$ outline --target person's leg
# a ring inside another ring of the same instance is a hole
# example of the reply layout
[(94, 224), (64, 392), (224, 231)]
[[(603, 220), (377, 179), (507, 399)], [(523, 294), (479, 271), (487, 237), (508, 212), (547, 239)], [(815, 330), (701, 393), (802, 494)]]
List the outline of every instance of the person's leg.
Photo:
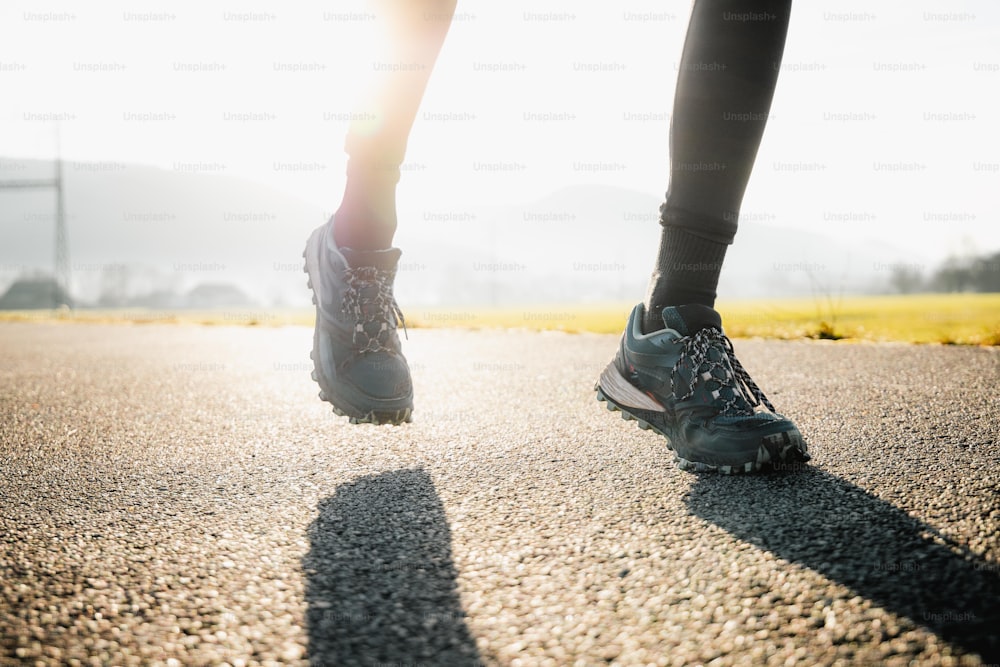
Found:
[(791, 0), (696, 0), (692, 12), (678, 72), (670, 135), (670, 181), (665, 203), (661, 208), (661, 244), (645, 301), (644, 330), (651, 331), (663, 328), (662, 308), (693, 303), (713, 307), (719, 275), (728, 245), (734, 241), (740, 207), (766, 123), (777, 80), (791, 9)]
[(376, 64), (371, 96), (362, 104), (350, 128), (345, 147), (349, 156), (346, 187), (340, 207), (328, 222), (311, 233), (303, 255), (317, 311), (312, 357), (314, 363), (313, 378), (320, 386), (320, 399), (330, 402), (335, 413), (349, 417), (353, 423), (398, 424), (411, 420), (414, 388), (396, 329), (404, 320), (392, 291), (401, 252), (391, 244), (396, 227), (395, 191), (411, 128), (455, 9), (456, 0), (374, 0), (389, 51)]
[(633, 308), (617, 353), (596, 384), (597, 397), (610, 409), (665, 437), (681, 468), (727, 474), (798, 465), (809, 459), (808, 447), (794, 423), (778, 413), (738, 361), (713, 303), (724, 254), (736, 231), (738, 213), (770, 107), (789, 18), (790, 0), (696, 0), (683, 52), (671, 127), (671, 184), (660, 213), (663, 230), (657, 264), (645, 302)]
[(376, 64), (375, 80), (354, 116), (345, 144), (348, 155), (347, 180), (341, 204), (336, 212), (335, 239), (338, 246), (364, 250), (376, 250), (390, 247), (397, 226), (395, 193), (408, 138), (431, 73), (450, 26), (457, 0), (375, 0), (375, 9), (389, 49)]

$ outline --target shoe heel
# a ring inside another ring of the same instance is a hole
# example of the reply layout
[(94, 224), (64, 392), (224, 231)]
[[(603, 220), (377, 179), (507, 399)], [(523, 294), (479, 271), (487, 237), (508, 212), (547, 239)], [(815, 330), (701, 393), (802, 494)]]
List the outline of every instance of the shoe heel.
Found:
[(664, 412), (663, 405), (634, 386), (623, 377), (612, 361), (603, 371), (598, 382), (598, 386), (603, 394), (621, 406), (642, 410), (657, 412)]

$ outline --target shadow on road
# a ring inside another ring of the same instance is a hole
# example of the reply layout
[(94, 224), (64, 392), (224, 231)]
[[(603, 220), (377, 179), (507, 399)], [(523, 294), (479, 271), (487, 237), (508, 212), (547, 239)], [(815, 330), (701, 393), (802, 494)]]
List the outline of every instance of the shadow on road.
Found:
[(442, 506), (429, 475), (420, 469), (408, 469), (363, 477), (339, 488), (334, 496), (322, 500), (318, 517), (308, 529), (312, 547), (302, 561), (307, 578), (306, 591), (310, 662), (315, 664), (370, 667), (379, 664), (471, 665), (480, 664), (475, 643), (466, 626), (456, 586), (456, 571), (452, 561), (450, 532)]
[(783, 559), (810, 568), (893, 613), (904, 616), (936, 633), (940, 638), (977, 653), (988, 662), (995, 662), (1000, 654), (1000, 566), (982, 559), (898, 508), (841, 479), (806, 466), (798, 473), (733, 479), (700, 475), (685, 500), (693, 514), (712, 522), (736, 536)]

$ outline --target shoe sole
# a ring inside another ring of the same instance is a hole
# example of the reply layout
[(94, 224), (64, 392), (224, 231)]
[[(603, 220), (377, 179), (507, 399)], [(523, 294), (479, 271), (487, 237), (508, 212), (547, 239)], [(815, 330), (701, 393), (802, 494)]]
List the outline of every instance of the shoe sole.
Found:
[[(412, 422), (412, 408), (392, 409), (373, 409), (366, 411), (355, 408), (338, 396), (335, 400), (333, 392), (329, 392), (323, 388), (313, 351), (309, 358), (313, 360), (314, 368), (311, 373), (311, 377), (321, 387), (318, 396), (321, 400), (330, 404), (334, 414), (348, 418), (350, 424), (397, 425)], [(340, 406), (349, 406), (344, 409)]]
[(397, 425), (412, 422), (412, 407), (363, 409), (357, 407), (344, 397), (329, 383), (325, 381), (318, 357), (319, 329), (321, 318), (316, 292), (313, 286), (313, 280), (309, 270), (309, 261), (307, 255), (309, 248), (309, 243), (302, 254), (304, 261), (303, 271), (307, 274), (307, 286), (312, 292), (312, 302), (315, 307), (315, 319), (313, 350), (310, 351), (310, 358), (313, 362), (311, 377), (319, 386), (320, 390), (318, 396), (321, 400), (330, 404), (334, 414), (348, 418), (350, 424)]
[(674, 448), (670, 435), (656, 425), (656, 416), (665, 412), (662, 405), (624, 379), (612, 361), (605, 369), (595, 387), (596, 399), (605, 404), (607, 410), (620, 413), (624, 421), (634, 421), (641, 430), (650, 430), (665, 438), (668, 449), (674, 454), (675, 465), (682, 470), (693, 472), (719, 473), (725, 475), (749, 474), (779, 470), (790, 470), (805, 463), (811, 457), (796, 445), (787, 432), (783, 432), (764, 436), (759, 444), (755, 458), (738, 465), (710, 464), (682, 457)]

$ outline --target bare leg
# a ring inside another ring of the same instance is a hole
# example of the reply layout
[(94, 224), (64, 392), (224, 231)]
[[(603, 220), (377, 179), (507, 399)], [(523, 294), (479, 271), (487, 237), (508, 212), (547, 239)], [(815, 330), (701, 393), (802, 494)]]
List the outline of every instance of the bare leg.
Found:
[(395, 194), (409, 134), (435, 63), (451, 23), (457, 0), (373, 0), (378, 19), (381, 23), (389, 50), (376, 65), (376, 81), (369, 98), (364, 100), (350, 127), (345, 147), (349, 156), (346, 187), (341, 204), (335, 215), (334, 235), (337, 246), (364, 250), (390, 248), (397, 224)]

